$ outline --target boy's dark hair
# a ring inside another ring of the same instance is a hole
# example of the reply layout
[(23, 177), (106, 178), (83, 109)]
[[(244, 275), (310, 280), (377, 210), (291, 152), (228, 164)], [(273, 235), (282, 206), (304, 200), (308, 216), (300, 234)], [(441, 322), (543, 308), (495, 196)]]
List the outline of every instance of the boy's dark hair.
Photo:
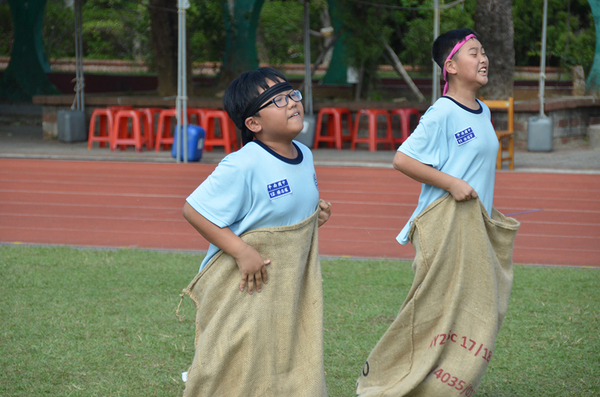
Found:
[(456, 44), (470, 34), (474, 34), (477, 38), (479, 40), (478, 34), (472, 30), (467, 28), (451, 30), (437, 37), (432, 47), (432, 55), (433, 59), (439, 67), (443, 70), (446, 59)]
[(286, 78), (280, 71), (268, 67), (264, 67), (256, 70), (244, 73), (233, 81), (227, 88), (224, 94), (223, 101), (223, 107), (236, 126), (241, 131), (243, 144), (253, 140), (253, 133), (245, 127), (245, 123), (244, 114), (249, 105), (259, 96), (259, 87), (266, 91), (269, 87), (267, 80), (276, 81), (280, 80), (286, 82)]

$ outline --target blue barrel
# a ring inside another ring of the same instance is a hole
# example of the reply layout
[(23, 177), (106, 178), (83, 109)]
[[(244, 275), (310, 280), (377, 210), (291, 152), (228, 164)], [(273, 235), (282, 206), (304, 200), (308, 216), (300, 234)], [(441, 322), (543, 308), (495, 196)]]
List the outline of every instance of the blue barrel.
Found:
[[(187, 161), (200, 161), (202, 157), (205, 136), (205, 132), (203, 128), (197, 125), (191, 124), (187, 124), (187, 135), (188, 141), (187, 145), (188, 153)], [(171, 152), (173, 158), (177, 158), (177, 149), (178, 135), (182, 128), (178, 124), (176, 130)], [(183, 162), (183, 140), (181, 143), (180, 158)]]

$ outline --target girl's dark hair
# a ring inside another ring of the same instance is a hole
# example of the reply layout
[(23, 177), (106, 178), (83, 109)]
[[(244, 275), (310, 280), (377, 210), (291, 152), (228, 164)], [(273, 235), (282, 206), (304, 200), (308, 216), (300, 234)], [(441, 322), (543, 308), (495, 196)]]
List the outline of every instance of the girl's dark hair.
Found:
[(236, 126), (242, 133), (242, 138), (243, 144), (253, 140), (253, 133), (245, 127), (244, 113), (253, 100), (259, 96), (259, 87), (265, 90), (269, 88), (267, 80), (274, 81), (288, 81), (281, 72), (272, 68), (264, 67), (256, 70), (244, 73), (233, 81), (227, 88), (224, 94), (223, 101), (223, 107)]
[(437, 37), (432, 47), (432, 55), (433, 59), (440, 68), (443, 69), (446, 59), (456, 44), (470, 34), (474, 34), (477, 38), (479, 40), (477, 33), (470, 29), (466, 28), (451, 30)]

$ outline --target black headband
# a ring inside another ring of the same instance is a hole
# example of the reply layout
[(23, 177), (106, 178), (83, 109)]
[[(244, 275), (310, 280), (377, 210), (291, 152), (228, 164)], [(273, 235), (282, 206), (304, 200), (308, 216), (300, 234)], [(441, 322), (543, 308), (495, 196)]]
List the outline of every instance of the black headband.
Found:
[(246, 109), (243, 115), (244, 123), (247, 118), (256, 114), (261, 105), (268, 99), (282, 92), (292, 90), (293, 88), (289, 82), (282, 82), (269, 87), (269, 88), (264, 91), (250, 103), (250, 104)]

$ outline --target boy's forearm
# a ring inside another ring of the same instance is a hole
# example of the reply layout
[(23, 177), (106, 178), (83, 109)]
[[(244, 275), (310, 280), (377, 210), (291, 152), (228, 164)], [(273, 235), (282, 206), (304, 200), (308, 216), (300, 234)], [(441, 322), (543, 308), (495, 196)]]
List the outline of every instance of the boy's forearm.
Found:
[(240, 237), (236, 235), (228, 228), (221, 228), (211, 222), (199, 213), (186, 202), (183, 208), (182, 214), (187, 221), (209, 242), (235, 258), (239, 257), (246, 246), (246, 244)]
[(198, 212), (186, 202), (184, 205), (182, 213), (184, 217), (204, 238), (217, 247), (234, 258), (241, 272), (240, 291), (243, 291), (248, 285), (248, 293), (252, 294), (256, 284), (256, 289), (259, 293), (262, 287), (262, 283), (268, 283), (268, 274), (265, 266), (271, 262), (262, 258), (258, 252), (230, 230), (228, 227), (221, 228), (211, 222)]

